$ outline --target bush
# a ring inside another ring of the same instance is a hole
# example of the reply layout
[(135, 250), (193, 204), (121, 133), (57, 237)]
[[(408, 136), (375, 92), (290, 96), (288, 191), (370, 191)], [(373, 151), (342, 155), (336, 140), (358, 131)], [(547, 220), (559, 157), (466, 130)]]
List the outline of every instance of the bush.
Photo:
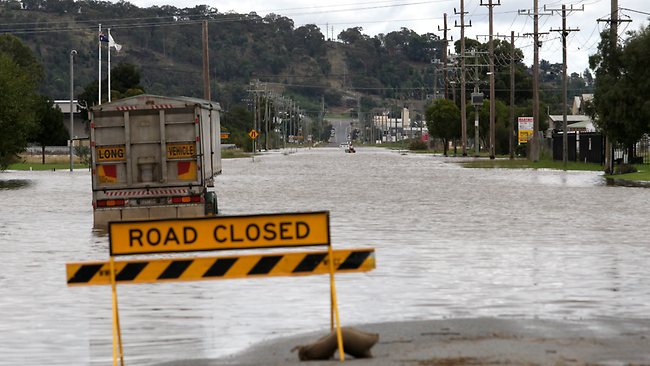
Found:
[(79, 157), (81, 163), (87, 165), (91, 164), (90, 163), (90, 147), (86, 146), (75, 146), (74, 149), (75, 155)]
[(515, 155), (518, 157), (527, 157), (527, 145), (529, 144), (520, 144), (515, 146)]
[(633, 165), (625, 164), (614, 165), (614, 170), (613, 175), (626, 174), (630, 173), (634, 173), (638, 171)]
[(420, 151), (429, 149), (426, 141), (423, 141), (419, 139), (413, 139), (412, 141), (411, 139), (409, 146), (409, 150)]

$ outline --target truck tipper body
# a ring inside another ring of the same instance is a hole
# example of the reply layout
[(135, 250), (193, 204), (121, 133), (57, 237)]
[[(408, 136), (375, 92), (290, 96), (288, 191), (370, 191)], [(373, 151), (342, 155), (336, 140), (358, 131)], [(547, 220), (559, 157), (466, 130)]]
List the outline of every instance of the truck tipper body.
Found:
[(216, 195), (212, 188), (215, 176), (221, 173), (220, 118), (220, 107), (218, 103), (206, 100), (183, 97), (169, 97), (150, 95), (141, 95), (91, 107), (89, 113), (90, 122), (92, 179), (94, 223), (95, 228), (104, 228), (113, 221), (148, 220), (205, 216), (218, 213)]

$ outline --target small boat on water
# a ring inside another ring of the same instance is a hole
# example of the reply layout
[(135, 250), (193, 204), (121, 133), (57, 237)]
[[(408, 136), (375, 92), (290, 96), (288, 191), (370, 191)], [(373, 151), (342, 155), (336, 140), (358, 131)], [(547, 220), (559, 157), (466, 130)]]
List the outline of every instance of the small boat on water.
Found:
[(355, 153), (356, 151), (353, 146), (350, 142), (346, 143), (342, 143), (338, 146), (341, 148), (343, 148), (346, 153)]

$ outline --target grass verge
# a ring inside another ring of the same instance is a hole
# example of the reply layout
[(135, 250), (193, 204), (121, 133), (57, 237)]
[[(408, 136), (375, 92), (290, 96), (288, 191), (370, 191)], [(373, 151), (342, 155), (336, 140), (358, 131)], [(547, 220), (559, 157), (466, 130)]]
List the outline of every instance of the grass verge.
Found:
[(621, 179), (627, 180), (646, 181), (650, 181), (650, 165), (646, 164), (640, 165), (634, 165), (638, 171), (634, 173), (630, 173), (617, 175), (607, 175), (606, 178)]
[[(69, 170), (70, 166), (69, 163), (44, 163), (46, 164), (38, 163), (15, 163), (8, 166), (7, 170), (18, 170), (27, 171), (32, 170), (36, 171), (55, 170)], [(77, 163), (73, 164), (74, 169), (88, 169), (88, 165)]]
[(221, 151), (222, 159), (239, 158), (243, 158), (250, 157), (252, 153), (242, 151), (241, 149), (227, 149)]
[[(526, 159), (496, 159), (494, 160), (482, 159), (462, 163), (463, 166), (469, 168), (494, 168), (517, 169), (542, 169), (565, 170), (565, 167), (562, 161), (546, 160), (544, 159), (537, 162), (533, 162)], [(566, 166), (566, 170), (591, 171), (601, 171), (602, 167), (600, 164), (568, 162)]]

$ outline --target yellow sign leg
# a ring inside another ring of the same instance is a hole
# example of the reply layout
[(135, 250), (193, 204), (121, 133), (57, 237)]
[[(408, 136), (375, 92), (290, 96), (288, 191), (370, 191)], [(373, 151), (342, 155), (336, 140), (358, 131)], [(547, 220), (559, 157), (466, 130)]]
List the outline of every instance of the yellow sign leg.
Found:
[(340, 321), (337, 304), (336, 291), (334, 277), (334, 257), (332, 248), (329, 244), (328, 249), (330, 276), (330, 284), (332, 308), (333, 308), (336, 322), (336, 327), (337, 339), (340, 361), (345, 361), (345, 356), (341, 328)]
[(119, 316), (117, 294), (115, 275), (115, 270), (114, 257), (110, 255), (110, 273), (112, 292), (112, 297), (113, 333), (113, 365), (117, 366), (117, 360), (118, 352), (119, 350), (120, 365), (124, 366), (123, 350), (121, 336), (121, 332), (119, 320)]

